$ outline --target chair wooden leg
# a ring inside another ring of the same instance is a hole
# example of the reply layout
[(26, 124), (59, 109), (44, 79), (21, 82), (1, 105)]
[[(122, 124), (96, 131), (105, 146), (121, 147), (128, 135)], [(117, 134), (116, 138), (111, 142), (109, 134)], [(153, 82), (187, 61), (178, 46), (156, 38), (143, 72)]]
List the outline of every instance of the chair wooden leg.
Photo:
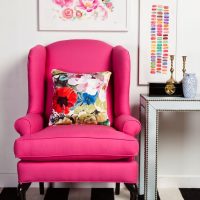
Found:
[(44, 182), (41, 182), (39, 183), (40, 195), (44, 195)]
[(137, 200), (139, 199), (139, 196), (137, 184), (134, 184), (136, 197)]
[(115, 192), (116, 195), (119, 195), (120, 193), (120, 183), (116, 183)]
[(17, 189), (18, 193), (18, 196), (20, 200), (26, 200), (26, 192), (30, 186), (32, 184), (30, 183), (24, 183), (20, 184), (19, 182), (18, 187), (18, 191)]
[(54, 183), (52, 182), (49, 183), (49, 188), (54, 188)]
[(125, 183), (126, 188), (129, 190), (130, 194), (130, 200), (138, 200), (138, 195), (137, 186), (138, 185), (134, 184)]

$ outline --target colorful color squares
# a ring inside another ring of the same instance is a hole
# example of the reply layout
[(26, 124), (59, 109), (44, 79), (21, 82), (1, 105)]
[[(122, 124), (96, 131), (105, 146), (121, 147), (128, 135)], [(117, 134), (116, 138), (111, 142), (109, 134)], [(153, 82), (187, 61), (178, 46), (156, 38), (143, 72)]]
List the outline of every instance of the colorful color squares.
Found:
[(169, 6), (161, 5), (152, 5), (151, 20), (151, 29), (150, 27), (151, 34), (151, 38), (150, 36), (151, 42), (151, 56), (150, 73), (153, 74), (165, 74), (167, 73), (168, 61), (168, 48), (169, 28)]

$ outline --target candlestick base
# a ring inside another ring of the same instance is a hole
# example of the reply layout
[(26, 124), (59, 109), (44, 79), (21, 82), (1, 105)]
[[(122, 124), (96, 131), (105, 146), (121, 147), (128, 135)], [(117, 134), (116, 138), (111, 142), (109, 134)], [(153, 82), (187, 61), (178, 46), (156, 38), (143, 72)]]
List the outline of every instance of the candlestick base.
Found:
[(172, 75), (170, 78), (166, 83), (169, 84), (176, 84), (177, 82), (173, 77)]

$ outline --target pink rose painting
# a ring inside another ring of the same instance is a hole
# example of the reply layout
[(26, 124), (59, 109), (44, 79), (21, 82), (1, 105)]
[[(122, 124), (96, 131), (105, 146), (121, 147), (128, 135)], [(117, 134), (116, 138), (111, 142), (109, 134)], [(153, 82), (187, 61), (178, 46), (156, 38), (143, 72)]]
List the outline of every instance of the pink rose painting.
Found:
[(63, 10), (62, 15), (64, 18), (69, 19), (73, 18), (73, 10), (71, 8), (67, 8)]
[(54, 11), (59, 15), (59, 19), (64, 20), (80, 20), (89, 19), (100, 20), (104, 21), (104, 20), (108, 19), (110, 12), (111, 14), (114, 10), (114, 8), (112, 0), (52, 0), (52, 1), (55, 6), (55, 7)]
[(53, 0), (54, 3), (62, 7), (66, 6), (70, 6), (73, 2), (73, 0)]
[(79, 7), (82, 9), (88, 11), (86, 12), (91, 12), (97, 8), (99, 4), (99, 1), (97, 0), (80, 0), (79, 3), (80, 3)]
[(39, 30), (65, 31), (128, 31), (128, 21), (129, 19), (127, 13), (128, 4), (128, 0), (38, 0), (39, 15), (38, 26)]

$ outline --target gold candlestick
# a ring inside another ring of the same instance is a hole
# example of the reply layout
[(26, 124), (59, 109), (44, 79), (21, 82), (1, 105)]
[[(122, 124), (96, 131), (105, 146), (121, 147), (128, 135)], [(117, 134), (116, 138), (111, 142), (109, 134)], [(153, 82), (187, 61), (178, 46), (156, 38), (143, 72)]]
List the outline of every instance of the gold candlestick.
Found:
[(183, 74), (183, 78), (185, 76), (186, 70), (186, 62), (187, 56), (182, 56), (183, 62), (183, 68), (182, 70)]
[(174, 70), (173, 64), (174, 60), (175, 55), (174, 57), (174, 55), (170, 55), (171, 65), (171, 70), (170, 68), (171, 75), (170, 79), (166, 82), (169, 84), (173, 84), (177, 83), (173, 76)]

